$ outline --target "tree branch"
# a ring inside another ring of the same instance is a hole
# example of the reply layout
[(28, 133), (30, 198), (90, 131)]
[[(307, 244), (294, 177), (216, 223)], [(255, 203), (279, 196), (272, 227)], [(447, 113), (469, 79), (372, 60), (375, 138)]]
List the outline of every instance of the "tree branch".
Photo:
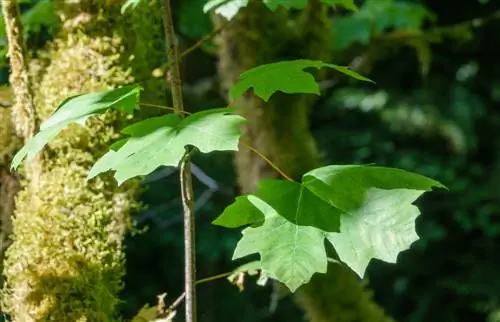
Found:
[[(8, 54), (10, 61), (11, 72), (9, 78), (12, 88), (14, 100), (12, 113), (14, 126), (18, 135), (22, 137), (26, 143), (34, 136), (37, 130), (36, 113), (34, 105), (34, 96), (29, 76), (29, 71), (26, 46), (23, 37), (21, 18), (18, 4), (16, 0), (2, 0), (1, 3), (8, 43)], [(37, 155), (29, 165), (28, 175), (30, 180), (30, 186), (35, 189), (38, 187), (38, 180), (42, 168), (40, 155)]]

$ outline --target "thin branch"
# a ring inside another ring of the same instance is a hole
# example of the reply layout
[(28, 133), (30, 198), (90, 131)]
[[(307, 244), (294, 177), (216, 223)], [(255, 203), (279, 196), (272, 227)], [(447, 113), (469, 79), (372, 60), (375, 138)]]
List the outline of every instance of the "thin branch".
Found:
[[(220, 274), (213, 276), (212, 276), (196, 281), (196, 285), (223, 278), (228, 276), (233, 272), (227, 272), (225, 273)], [(184, 292), (171, 304), (167, 310), (167, 312), (169, 312), (173, 310), (183, 301), (186, 296), (186, 293)]]
[(228, 276), (233, 272), (227, 272), (225, 273), (219, 274), (217, 275), (204, 278), (197, 281), (196, 284), (197, 285), (211, 281), (223, 278)]
[[(190, 165), (190, 160), (191, 148), (187, 148), (179, 166), (180, 170), (181, 195), (184, 214), (184, 250), (185, 254), (184, 267), (184, 285), (186, 297), (185, 310), (185, 318), (186, 322), (196, 322), (196, 290), (195, 283), (196, 279), (195, 240), (195, 215), (192, 179)], [(172, 9), (170, 4), (170, 0), (164, 0), (163, 4), (164, 16), (164, 26), (166, 42), (168, 46), (167, 50), (170, 74), (170, 78), (173, 106), (178, 115), (183, 116), (184, 109), (183, 105), (182, 86), (180, 71), (180, 60), (173, 22), (172, 15)]]
[(192, 113), (185, 111), (179, 111), (175, 108), (162, 105), (146, 103), (141, 103), (138, 105), (141, 105), (147, 107), (152, 107), (177, 112), (184, 115), (191, 115)]
[(249, 149), (256, 154), (266, 162), (283, 177), (287, 180), (290, 181), (295, 181), (289, 176), (282, 170), (269, 159), (260, 152), (255, 148), (250, 145), (249, 143), (242, 141), (239, 142), (244, 146)]
[(206, 35), (201, 38), (194, 44), (190, 47), (181, 53), (181, 58), (183, 58), (202, 45), (207, 41), (219, 34), (222, 31), (226, 28), (230, 21), (226, 21), (225, 23), (217, 28), (210, 33)]
[[(217, 35), (221, 32), (229, 25), (230, 21), (226, 21), (223, 25), (219, 26), (219, 27), (208, 34), (205, 35), (201, 38), (194, 44), (182, 52), (180, 54), (180, 59), (182, 60), (183, 59), (192, 52)], [(168, 71), (170, 67), (169, 63), (162, 65), (158, 68), (164, 72)]]
[[(19, 6), (17, 0), (2, 0), (1, 3), (8, 43), (8, 54), (10, 62), (11, 71), (9, 79), (13, 93), (14, 101), (12, 113), (14, 126), (18, 135), (20, 135), (26, 142), (34, 136), (37, 130), (36, 113), (34, 103), (34, 96), (31, 82), (29, 76), (29, 69), (27, 55), (27, 49), (23, 37), (22, 25)], [(38, 186), (38, 179), (41, 173), (42, 165), (40, 154), (37, 154), (34, 160), (29, 163), (28, 170), (28, 174), (30, 186), (35, 190)]]
[(177, 114), (181, 115), (184, 110), (182, 95), (182, 84), (180, 72), (180, 59), (177, 41), (174, 28), (171, 9), (170, 0), (164, 0), (164, 29), (167, 46), (167, 52), (169, 64), (170, 77), (173, 105)]

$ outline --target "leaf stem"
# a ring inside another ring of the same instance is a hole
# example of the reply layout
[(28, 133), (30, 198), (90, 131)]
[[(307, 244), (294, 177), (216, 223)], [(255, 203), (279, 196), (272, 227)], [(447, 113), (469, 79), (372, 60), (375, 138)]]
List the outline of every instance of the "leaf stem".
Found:
[[(219, 279), (229, 276), (232, 272), (228, 272), (220, 274), (213, 276), (212, 276), (196, 281), (196, 285), (200, 284)], [(170, 312), (176, 308), (184, 299), (186, 297), (186, 293), (184, 291), (169, 307), (167, 311)]]
[[(255, 148), (250, 145), (249, 143), (242, 141), (241, 140), (242, 145), (249, 149), (260, 157), (266, 162), (274, 169), (283, 177), (287, 180), (292, 181), (294, 180), (289, 176), (282, 170), (276, 165)], [(154, 107), (167, 110), (176, 111), (176, 108), (161, 105), (145, 103), (141, 103), (139, 104), (148, 107)], [(190, 115), (193, 114), (186, 111), (181, 111), (181, 113), (186, 115)]]
[(174, 107), (170, 107), (162, 105), (146, 103), (140, 103), (140, 105), (147, 107), (152, 107), (161, 109), (168, 110), (176, 112), (177, 111), (184, 115), (191, 115), (192, 113), (185, 111), (179, 111), (175, 108)]
[(275, 164), (269, 159), (265, 156), (259, 151), (248, 143), (244, 141), (240, 141), (243, 146), (244, 146), (256, 154), (266, 162), (274, 169), (283, 177), (287, 180), (290, 181), (295, 181), (289, 176)]
[(183, 58), (199, 47), (204, 43), (212, 38), (218, 34), (224, 29), (226, 28), (230, 21), (226, 21), (223, 25), (219, 26), (219, 27), (208, 34), (207, 34), (201, 38), (194, 44), (185, 50), (181, 53), (181, 58)]

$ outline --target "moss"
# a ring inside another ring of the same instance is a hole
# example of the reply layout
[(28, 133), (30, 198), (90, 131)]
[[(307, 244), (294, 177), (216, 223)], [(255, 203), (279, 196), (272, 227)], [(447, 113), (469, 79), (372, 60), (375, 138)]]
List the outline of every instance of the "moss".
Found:
[(14, 128), (12, 124), (11, 108), (1, 108), (0, 106), (0, 165), (8, 166), (15, 150), (21, 145), (21, 140), (16, 136)]
[[(111, 175), (103, 175), (86, 183), (85, 178), (90, 167), (116, 138), (128, 116), (114, 111), (87, 121), (87, 128), (71, 125), (49, 144), (43, 155), (44, 165), (37, 189), (25, 184), (18, 196), (13, 224), (14, 233), (12, 246), (8, 249), (5, 271), (8, 286), (4, 289), (3, 310), (12, 315), (13, 321), (117, 321), (116, 308), (119, 302), (118, 293), (122, 287), (121, 279), (124, 274), (124, 255), (122, 249), (122, 241), (130, 220), (129, 214), (140, 206), (135, 200), (140, 186), (136, 179), (118, 188)], [(58, 2), (58, 11), (63, 23), (62, 31), (47, 47), (31, 65), (35, 84), (35, 105), (41, 122), (48, 117), (63, 99), (76, 94), (113, 88), (140, 79), (146, 79), (160, 61), (155, 61), (159, 56), (152, 55), (149, 60), (144, 60), (151, 45), (159, 42), (156, 21), (158, 10), (145, 2), (133, 15), (120, 15), (120, 1), (66, 0)]]
[[(4, 253), (10, 242), (9, 237), (12, 231), (11, 217), (14, 209), (14, 198), (20, 188), (18, 177), (9, 171), (10, 165), (14, 152), (19, 149), (21, 145), (21, 140), (15, 134), (15, 130), (12, 121), (11, 108), (0, 108), (0, 272), (3, 272), (3, 265)], [(7, 88), (0, 88), (0, 95), (3, 95)], [(3, 273), (0, 279), (0, 286), (3, 285)]]

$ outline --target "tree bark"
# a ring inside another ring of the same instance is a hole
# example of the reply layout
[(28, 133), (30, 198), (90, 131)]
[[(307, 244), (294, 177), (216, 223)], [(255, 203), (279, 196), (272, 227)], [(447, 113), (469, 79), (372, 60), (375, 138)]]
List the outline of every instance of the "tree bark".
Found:
[(14, 152), (21, 146), (21, 139), (17, 137), (12, 123), (11, 108), (0, 108), (0, 272), (2, 275), (0, 279), (0, 287), (3, 287), (3, 264), (5, 251), (10, 244), (10, 236), (12, 232), (12, 225), (11, 218), (14, 211), (15, 202), (15, 197), (21, 187), (18, 176), (10, 171), (10, 165)]
[[(119, 136), (120, 131), (128, 116), (116, 111), (88, 120), (86, 129), (76, 125), (70, 125), (48, 144), (42, 155), (43, 166), (36, 188), (24, 181), (22, 190), (17, 196), (13, 227), (12, 244), (7, 251), (5, 265), (6, 284), (2, 298), (2, 311), (11, 315), (11, 321), (25, 322), (40, 321), (118, 321), (117, 309), (124, 271), (123, 237), (130, 224), (129, 214), (139, 207), (136, 196), (139, 191), (139, 180), (132, 180), (119, 188), (111, 175), (103, 175), (86, 183), (85, 178), (91, 166)], [(38, 121), (46, 120), (65, 98), (89, 92), (106, 90), (151, 77), (152, 70), (160, 64), (164, 54), (156, 49), (161, 38), (161, 13), (144, 0), (138, 7), (124, 15), (120, 13), (122, 1), (97, 0), (60, 0), (54, 2), (62, 23), (61, 30), (43, 51), (37, 52), (38, 59), (30, 62), (35, 91), (35, 104)], [(37, 203), (30, 202), (36, 196)]]
[[(219, 72), (223, 89), (228, 90), (236, 81), (240, 73), (258, 65), (282, 60), (303, 58), (329, 61), (328, 52), (328, 21), (325, 8), (315, 1), (309, 1), (308, 7), (298, 19), (292, 19), (286, 11), (279, 10), (273, 13), (259, 3), (250, 1), (249, 6), (241, 11), (231, 22), (229, 27), (222, 32), (218, 38)], [(321, 158), (309, 127), (308, 118), (309, 108), (313, 102), (314, 96), (275, 94), (268, 103), (248, 92), (244, 97), (233, 104), (249, 120), (243, 131), (243, 139), (249, 142), (282, 170), (295, 179), (299, 179), (303, 173), (320, 165)], [(338, 265), (330, 265), (327, 274), (316, 274), (309, 284), (299, 289), (295, 295), (296, 302), (304, 309), (309, 320), (313, 322), (378, 322), (391, 320), (374, 302), (354, 273), (344, 266)], [(256, 154), (241, 146), (236, 158), (236, 164), (242, 193), (252, 193), (260, 179), (277, 177), (276, 172)], [(221, 17), (213, 17), (217, 28), (224, 22)]]

